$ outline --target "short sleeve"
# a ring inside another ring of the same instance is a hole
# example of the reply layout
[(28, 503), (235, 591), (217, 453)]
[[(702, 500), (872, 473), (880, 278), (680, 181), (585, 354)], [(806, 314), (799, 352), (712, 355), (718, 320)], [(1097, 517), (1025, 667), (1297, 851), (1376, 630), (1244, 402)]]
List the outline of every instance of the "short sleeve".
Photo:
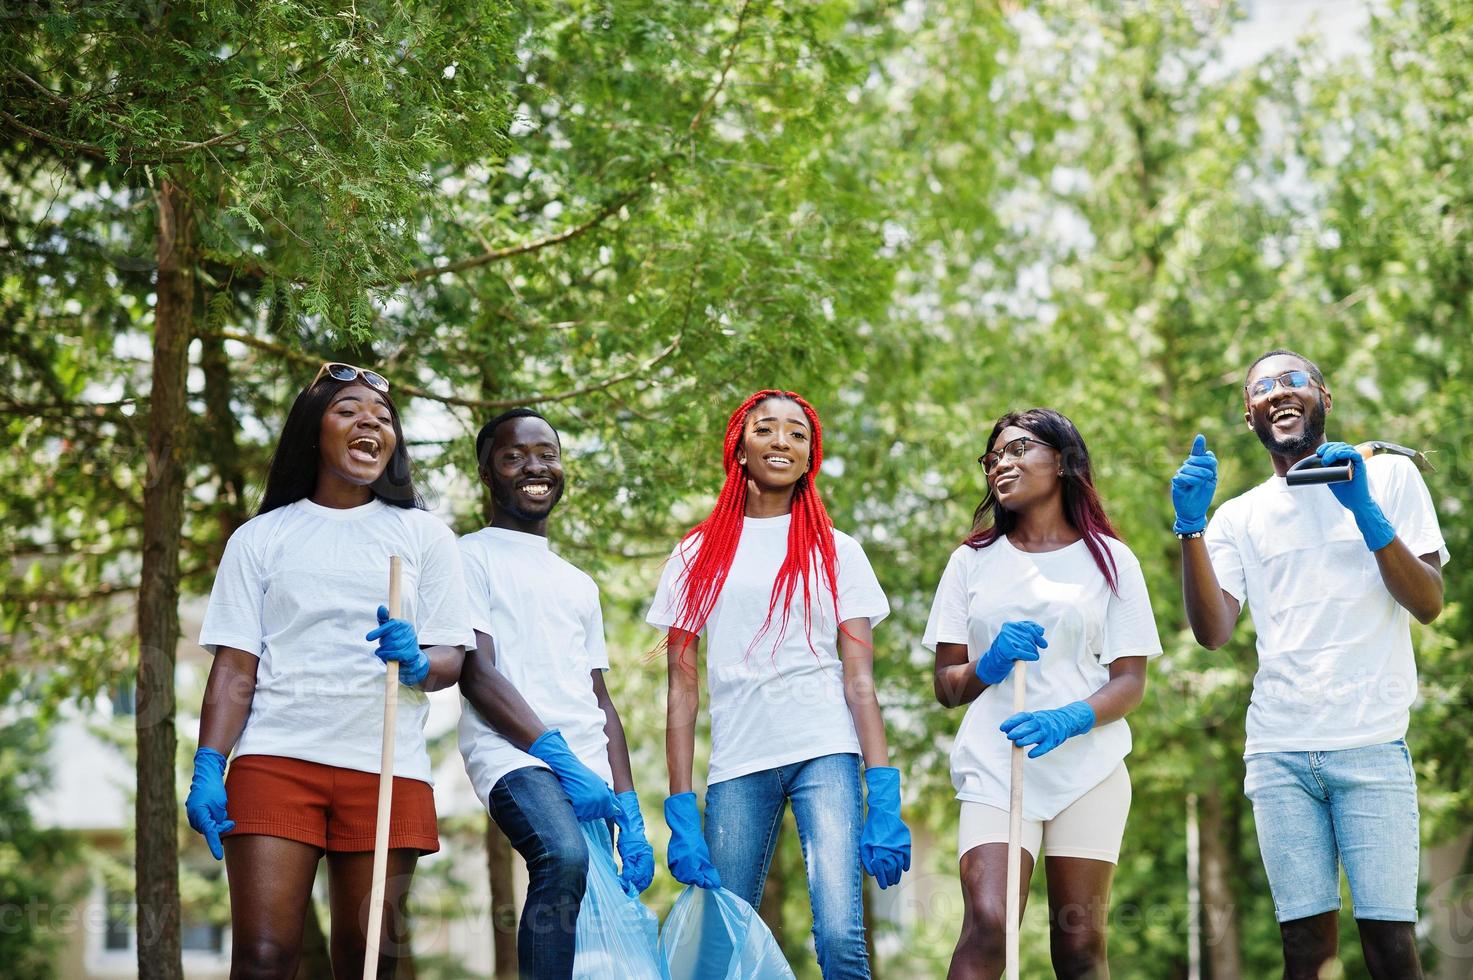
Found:
[(1139, 562), (1131, 555), (1129, 561), (1121, 561), (1118, 554), (1116, 564), (1118, 594), (1110, 594), (1107, 605), (1103, 654), (1100, 659), (1101, 665), (1107, 665), (1118, 659), (1128, 657), (1156, 657), (1163, 652), (1145, 581)]
[(1387, 457), (1394, 463), (1392, 484), (1387, 516), (1396, 532), (1412, 553), (1418, 556), (1437, 552), (1442, 565), (1448, 564), (1449, 556), (1429, 490), (1412, 461), (1399, 457)]
[(675, 547), (664, 565), (654, 598), (645, 618), (649, 625), (662, 630), (672, 627), (679, 620), (680, 604), (678, 581), (683, 570), (694, 556), (693, 542), (682, 542)]
[(966, 562), (966, 554), (960, 547), (951, 556), (939, 582), (921, 644), (933, 652), (939, 643), (968, 643), (969, 636), (968, 621), (968, 588)]
[(1246, 580), (1238, 535), (1229, 510), (1226, 506), (1218, 509), (1208, 525), (1204, 539), (1212, 565), (1220, 587), (1234, 597), (1241, 608), (1246, 597)]
[(237, 648), (259, 658), (262, 652), (265, 632), (264, 615), (265, 582), (259, 556), (256, 552), (256, 526), (248, 523), (237, 530), (228, 540), (213, 584), (209, 601), (200, 631), (199, 644), (214, 655), (220, 647)]
[(425, 514), (427, 521), (423, 537), (416, 603), (416, 632), (421, 645), (445, 645), (475, 649), (472, 621), (460, 555), (453, 532), (434, 517)]
[(597, 586), (590, 581), (589, 586), (591, 597), (585, 623), (585, 647), (590, 669), (609, 670), (609, 665), (600, 596)]
[(838, 560), (837, 578), (838, 594), (836, 601), (839, 623), (863, 617), (868, 619), (872, 628), (884, 620), (890, 613), (888, 600), (862, 547), (852, 537), (836, 535), (836, 556)]
[(472, 629), (493, 637), (493, 632), (490, 622), (490, 587), (485, 566), (481, 558), (481, 549), (467, 536), (459, 539), (457, 545), (467, 598), (469, 619)]

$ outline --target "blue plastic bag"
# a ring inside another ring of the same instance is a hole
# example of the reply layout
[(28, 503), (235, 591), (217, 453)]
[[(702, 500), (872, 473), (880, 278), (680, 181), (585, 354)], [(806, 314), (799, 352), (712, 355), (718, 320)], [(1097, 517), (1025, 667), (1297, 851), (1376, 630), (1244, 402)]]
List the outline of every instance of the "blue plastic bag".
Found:
[(625, 894), (614, 863), (612, 841), (606, 821), (594, 820), (581, 824), (590, 854), (586, 888), (576, 927), (574, 980), (670, 980), (659, 945), (657, 916), (638, 899)]
[(794, 980), (794, 975), (774, 938), (754, 909), (740, 897), (724, 889), (705, 889), (690, 886), (677, 898), (660, 934), (660, 947), (672, 980)]

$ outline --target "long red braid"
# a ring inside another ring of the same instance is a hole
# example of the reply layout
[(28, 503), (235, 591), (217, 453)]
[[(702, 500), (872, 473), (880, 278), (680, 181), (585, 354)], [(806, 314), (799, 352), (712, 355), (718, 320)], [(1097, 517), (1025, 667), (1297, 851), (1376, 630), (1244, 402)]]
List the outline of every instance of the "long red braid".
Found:
[[(774, 581), (766, 621), (752, 643), (769, 631), (775, 609), (782, 603), (781, 636), (787, 627), (790, 606), (801, 582), (805, 625), (812, 649), (811, 578), (815, 566), (820, 569), (837, 604), (837, 562), (831, 521), (815, 483), (823, 458), (821, 421), (813, 407), (795, 392), (768, 389), (751, 394), (729, 417), (723, 447), (724, 483), (712, 513), (683, 536), (682, 546), (698, 535), (701, 539), (694, 555), (675, 582), (681, 596), (676, 628), (698, 635), (707, 622), (730, 571), (743, 529), (748, 479), (737, 457), (746, 421), (753, 407), (768, 397), (795, 402), (805, 414), (812, 432), (809, 470), (795, 484), (786, 555)], [(678, 652), (684, 665), (684, 648)]]

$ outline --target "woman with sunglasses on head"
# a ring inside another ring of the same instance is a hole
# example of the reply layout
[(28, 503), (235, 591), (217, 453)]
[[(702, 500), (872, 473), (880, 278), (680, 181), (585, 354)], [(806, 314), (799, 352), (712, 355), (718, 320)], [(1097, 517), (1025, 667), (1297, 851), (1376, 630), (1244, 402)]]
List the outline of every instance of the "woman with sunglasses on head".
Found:
[[(430, 765), (422, 730), (429, 708), (425, 692), (457, 683), (464, 651), (475, 643), (454, 534), (424, 509), (413, 487), (401, 423), (386, 381), (373, 371), (327, 363), (291, 407), (273, 457), (259, 513), (231, 535), (220, 563), (199, 640), (215, 657), (205, 692), (187, 814), (218, 860), (223, 851), (230, 888), (233, 942), (232, 977), (294, 977), (318, 862), (325, 852), (328, 860), (333, 974), (340, 979), (361, 976), (371, 878), (382, 739), (384, 669), (397, 669), (399, 682), (387, 887), (379, 976), (392, 976), (402, 948), (403, 903), (418, 856), (439, 850)], [(401, 557), (402, 616), (391, 620), (386, 609), (389, 558)], [(226, 756), (236, 754), (225, 779)]]
[[(964, 904), (963, 928), (947, 975), (953, 980), (999, 977), (1004, 970), (1011, 747), (1029, 747), (1024, 772), (1020, 903), (1026, 900), (1029, 879), (1041, 849), (1046, 856), (1053, 967), (1060, 978), (1107, 978), (1106, 929), (1109, 893), (1132, 794), (1124, 761), (1132, 742), (1124, 716), (1142, 701), (1148, 659), (1162, 652), (1140, 565), (1112, 527), (1096, 493), (1085, 443), (1072, 422), (1053, 410), (1038, 408), (1003, 416), (993, 427), (981, 462), (988, 486), (967, 540), (953, 553), (938, 587), (923, 642), (935, 652), (934, 694), (944, 707), (969, 704), (951, 753), (951, 773), (961, 805), (958, 848)], [(1026, 676), (1026, 712), (1013, 713), (1013, 666), (1018, 661), (1032, 662)]]
[[(758, 906), (785, 807), (793, 806), (807, 871), (818, 963), (825, 978), (869, 977), (862, 909), (862, 868), (884, 888), (896, 884), (910, 863), (910, 833), (901, 820), (899, 771), (889, 764), (887, 742), (873, 681), (872, 628), (889, 613), (888, 602), (859, 543), (833, 527), (815, 484), (823, 457), (821, 423), (814, 408), (794, 392), (763, 390), (745, 399), (728, 420), (722, 455), (725, 482), (713, 512), (683, 538), (666, 565), (647, 622), (667, 631), (668, 685), (666, 748), (671, 794), (664, 811), (672, 833), (668, 854), (671, 872), (680, 882), (709, 888), (722, 886)], [(697, 663), (704, 639), (712, 721), (704, 835), (692, 778), (694, 734), (699, 701)], [(868, 808), (859, 783), (862, 756)]]

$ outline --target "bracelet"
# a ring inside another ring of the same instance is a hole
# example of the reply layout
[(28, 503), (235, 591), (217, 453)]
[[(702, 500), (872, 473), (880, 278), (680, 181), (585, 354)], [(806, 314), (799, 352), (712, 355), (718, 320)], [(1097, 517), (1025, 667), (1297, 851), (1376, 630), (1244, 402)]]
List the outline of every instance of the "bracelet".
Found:
[(1195, 539), (1204, 537), (1206, 531), (1204, 529), (1192, 532), (1177, 532), (1176, 535), (1179, 540)]

